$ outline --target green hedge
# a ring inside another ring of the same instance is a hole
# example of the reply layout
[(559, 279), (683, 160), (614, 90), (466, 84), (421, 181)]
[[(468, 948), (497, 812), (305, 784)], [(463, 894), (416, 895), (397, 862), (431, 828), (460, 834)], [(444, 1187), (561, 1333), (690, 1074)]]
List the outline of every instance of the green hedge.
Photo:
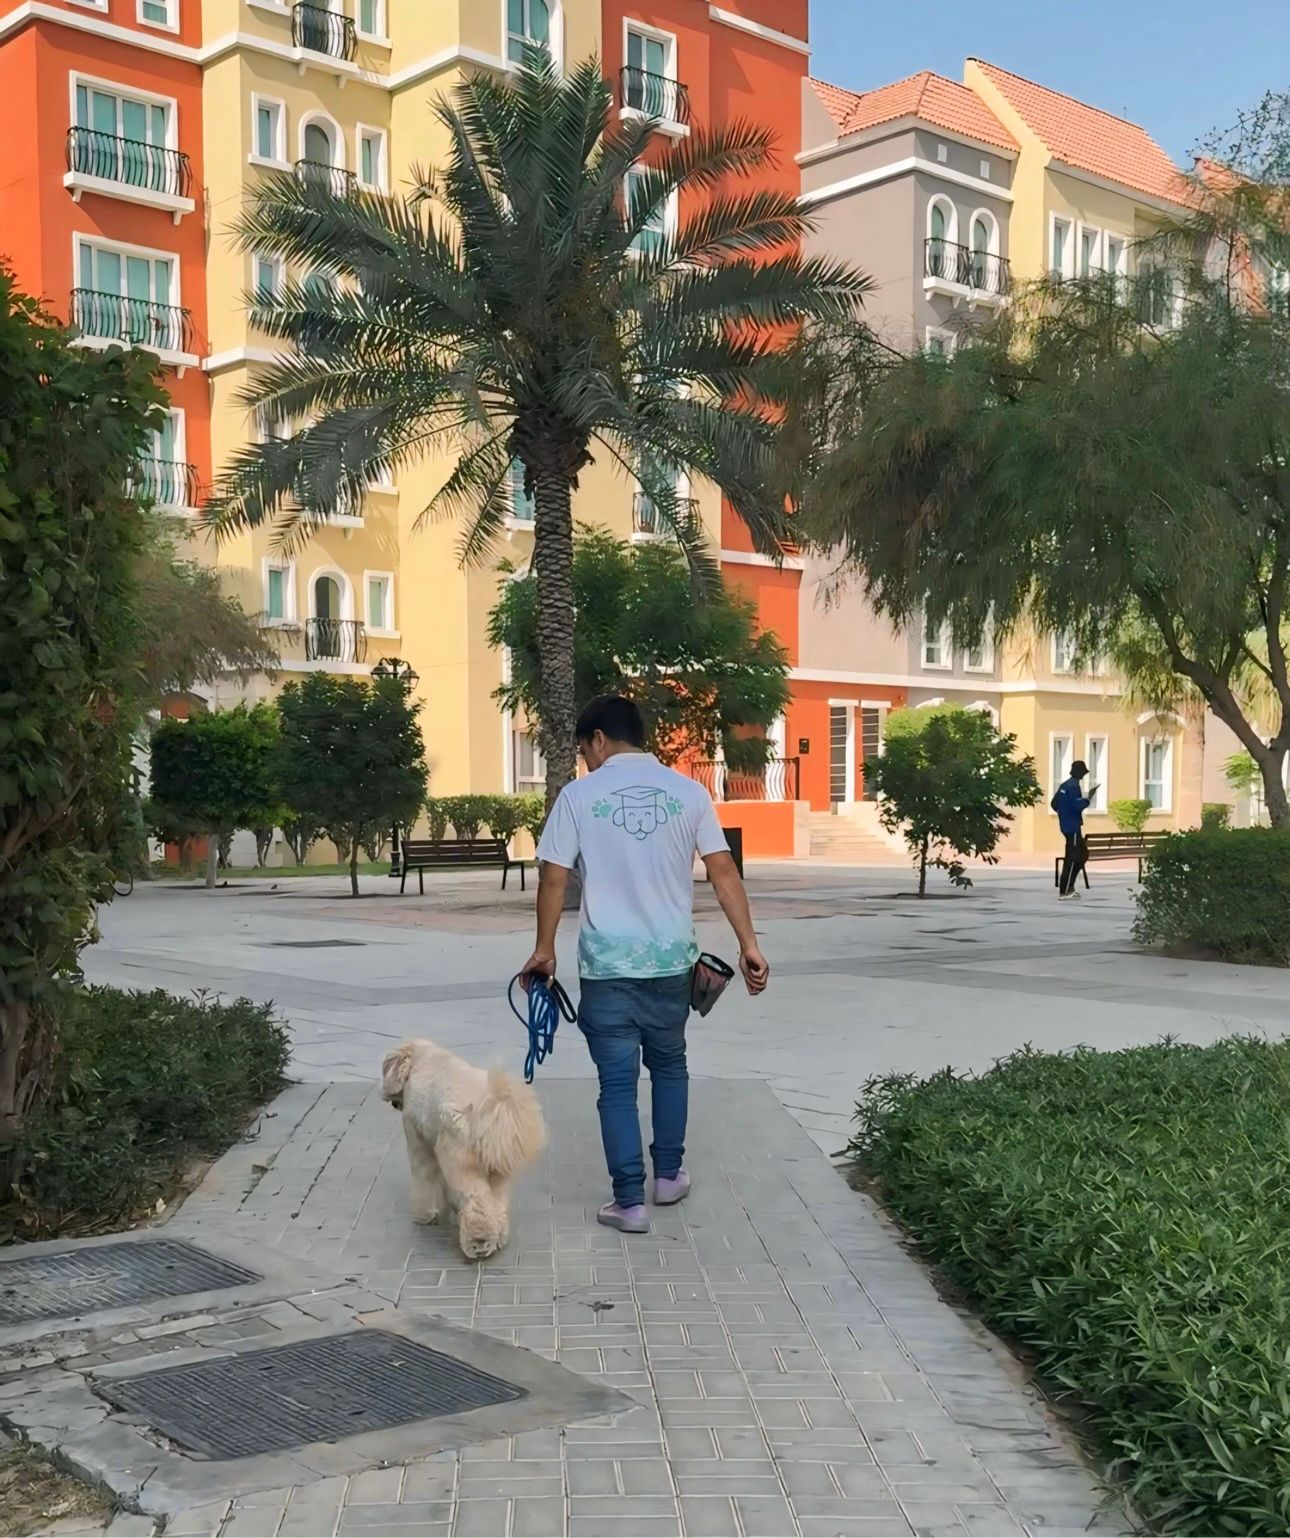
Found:
[(1212, 829), (1173, 835), (1151, 850), (1139, 896), (1134, 934), (1139, 943), (1212, 950), (1228, 960), (1290, 964), (1290, 830), (1251, 828), (1236, 830)]
[(195, 1158), (220, 1152), (235, 1140), (249, 1115), (281, 1087), (290, 1051), (288, 1033), (269, 1007), (242, 998), (231, 1002), (94, 987), (67, 991), (59, 998), (56, 1027), (61, 1037), (58, 1083), (49, 1102), (30, 1117), (18, 1140), (6, 1151), (0, 1193), (0, 1239), (40, 1237), (59, 1232), (85, 1232), (121, 1226), (169, 1194), (184, 1170)]
[(894, 1077), (870, 1082), (858, 1109), (852, 1152), (907, 1229), (993, 1326), (1032, 1350), (1042, 1378), (1080, 1403), (1085, 1426), (1154, 1530), (1177, 1534), (1282, 1535), (1290, 1531), (1290, 1108), (1290, 1044), (1232, 1039), (1207, 1048), (1165, 1044), (1113, 1053), (1017, 1054), (978, 1079)]
[(456, 838), (476, 838), (484, 829), (494, 837), (510, 841), (521, 828), (526, 829), (537, 839), (545, 817), (544, 796), (536, 793), (506, 795), (478, 794), (444, 797), (427, 797), (426, 810), (431, 839), (445, 839), (450, 828)]

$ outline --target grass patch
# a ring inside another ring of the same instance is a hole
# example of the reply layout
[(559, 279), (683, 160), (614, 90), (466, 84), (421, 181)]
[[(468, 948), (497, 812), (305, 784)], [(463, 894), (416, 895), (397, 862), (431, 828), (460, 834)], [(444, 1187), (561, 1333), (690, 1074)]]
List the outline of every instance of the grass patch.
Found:
[(112, 1503), (102, 1490), (84, 1483), (61, 1470), (25, 1447), (0, 1448), (0, 1538), (26, 1538), (30, 1535), (48, 1533), (56, 1523), (73, 1519), (94, 1520), (106, 1525), (113, 1511)]
[(870, 1081), (859, 1104), (851, 1154), (911, 1235), (991, 1325), (1028, 1348), (1043, 1379), (1078, 1403), (1083, 1424), (1153, 1530), (1177, 1534), (1285, 1535), (1290, 1527), (1290, 1044), (1234, 1039), (1204, 1048), (1169, 1043), (1111, 1053), (1016, 1054), (980, 1077), (889, 1077)]
[(0, 1241), (98, 1232), (130, 1225), (175, 1191), (193, 1161), (222, 1152), (238, 1137), (249, 1115), (281, 1087), (290, 1049), (286, 1030), (269, 1007), (244, 999), (225, 1002), (209, 997), (179, 998), (161, 991), (135, 992), (95, 987), (65, 991), (58, 1005), (58, 1076), (51, 1098), (28, 1119), (18, 1139), (6, 1149), (0, 1187)]

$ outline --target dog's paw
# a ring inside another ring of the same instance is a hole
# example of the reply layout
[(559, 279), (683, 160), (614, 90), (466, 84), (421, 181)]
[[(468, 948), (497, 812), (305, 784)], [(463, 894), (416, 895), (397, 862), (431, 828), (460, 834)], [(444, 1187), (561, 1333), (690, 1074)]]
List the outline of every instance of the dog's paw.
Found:
[(414, 1224), (421, 1226), (427, 1226), (436, 1224), (440, 1221), (441, 1213), (437, 1210), (412, 1210), (411, 1219)]

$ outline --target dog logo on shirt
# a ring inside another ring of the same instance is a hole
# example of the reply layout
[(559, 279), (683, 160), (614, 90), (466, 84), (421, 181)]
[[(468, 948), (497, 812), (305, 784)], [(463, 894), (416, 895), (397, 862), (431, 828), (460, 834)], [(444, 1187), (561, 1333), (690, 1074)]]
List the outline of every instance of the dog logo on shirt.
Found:
[(682, 810), (681, 802), (660, 788), (640, 785), (625, 788), (614, 793), (612, 797), (599, 800), (593, 805), (593, 814), (597, 817), (611, 819), (614, 826), (622, 829), (638, 842), (643, 842)]

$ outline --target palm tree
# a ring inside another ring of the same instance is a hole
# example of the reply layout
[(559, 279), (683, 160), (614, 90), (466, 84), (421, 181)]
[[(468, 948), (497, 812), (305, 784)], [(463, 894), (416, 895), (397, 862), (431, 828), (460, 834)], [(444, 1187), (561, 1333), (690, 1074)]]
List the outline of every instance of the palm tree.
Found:
[[(775, 349), (790, 327), (851, 312), (867, 283), (845, 265), (804, 258), (798, 244), (807, 224), (794, 199), (771, 190), (737, 186), (773, 163), (768, 134), (739, 123), (665, 146), (653, 122), (619, 123), (597, 62), (589, 59), (566, 77), (537, 49), (510, 78), (472, 75), (435, 109), (451, 146), (444, 165), (414, 174), (410, 195), (338, 194), (329, 185), (283, 176), (270, 181), (236, 228), (240, 246), (309, 268), (314, 279), (248, 298), (256, 323), (290, 346), (243, 397), (267, 422), (290, 425), (234, 458), (205, 516), (219, 531), (272, 523), (287, 546), (419, 457), (447, 450), (458, 456), (455, 468), (421, 515), (465, 514), (462, 561), (484, 559), (506, 516), (510, 466), (519, 460), (535, 509), (533, 565), (539, 589), (540, 744), (548, 766), (548, 800), (575, 774), (572, 549), (572, 497), (581, 470), (602, 453), (639, 479), (660, 520), (686, 549), (700, 584), (717, 570), (693, 506), (658, 467), (686, 470), (717, 484), (764, 552), (778, 552), (785, 503), (775, 487)], [(669, 212), (680, 202), (688, 215), (678, 229)]]

